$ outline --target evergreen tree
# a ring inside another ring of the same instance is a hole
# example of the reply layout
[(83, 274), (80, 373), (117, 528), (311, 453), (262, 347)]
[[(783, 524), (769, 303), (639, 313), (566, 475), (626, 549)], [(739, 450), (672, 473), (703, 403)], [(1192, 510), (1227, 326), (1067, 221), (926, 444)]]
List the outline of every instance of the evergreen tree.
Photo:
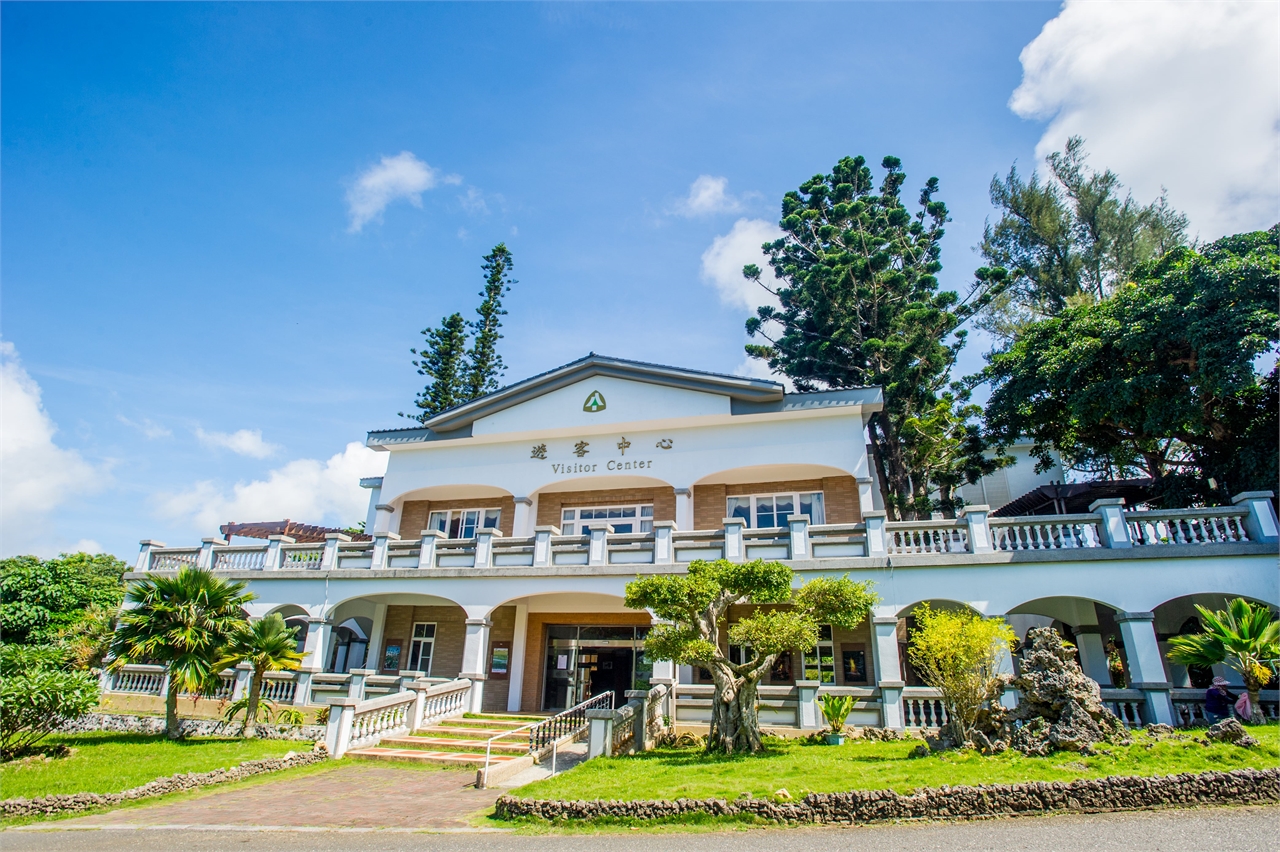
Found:
[(422, 332), (427, 341), (422, 350), (414, 349), (409, 350), (421, 360), (412, 361), (419, 374), (428, 377), (430, 381), (414, 401), (420, 413), (415, 415), (400, 414), (423, 423), (438, 413), (468, 400), (466, 393), (466, 349), (467, 345), (466, 322), (459, 312), (443, 318), (440, 328), (426, 328)]
[(480, 319), (471, 323), (473, 342), (470, 352), (466, 388), (469, 400), (498, 389), (498, 381), (506, 367), (496, 347), (500, 338), (501, 317), (507, 313), (502, 307), (502, 297), (510, 291), (510, 285), (518, 283), (509, 277), (514, 264), (512, 252), (501, 242), (484, 259), (483, 269), (486, 275), (486, 284), (481, 294), (484, 298), (477, 310)]
[(1012, 339), (1023, 324), (1057, 314), (1074, 301), (1103, 298), (1128, 279), (1137, 267), (1185, 243), (1187, 217), (1170, 207), (1164, 194), (1147, 206), (1135, 201), (1112, 171), (1095, 172), (1087, 166), (1083, 138), (1071, 137), (1063, 151), (1048, 156), (1049, 178), (1045, 181), (1034, 171), (1029, 179), (1022, 178), (1014, 166), (1003, 180), (994, 176), (990, 188), (991, 201), (1002, 214), (995, 225), (988, 224), (979, 250), (991, 266), (1008, 271), (1008, 281), (975, 323), (1005, 341)]
[[(783, 198), (781, 227), (785, 236), (763, 247), (782, 286), (775, 292), (781, 307), (763, 306), (747, 322), (748, 335), (763, 337), (770, 345), (747, 345), (747, 353), (793, 379), (798, 389), (882, 386), (886, 403), (868, 424), (871, 445), (884, 503), (893, 519), (927, 516), (934, 508), (955, 508), (950, 493), (945, 507), (930, 496), (940, 485), (948, 492), (1005, 462), (983, 457), (981, 437), (966, 425), (973, 415), (962, 394), (941, 396), (966, 333), (957, 326), (1000, 285), (1000, 271), (982, 270), (974, 291), (976, 303), (963, 305), (955, 292), (939, 291), (940, 243), (949, 214), (944, 203), (935, 199), (939, 181), (930, 177), (921, 192), (914, 216), (899, 199), (905, 176), (896, 157), (884, 157), (885, 179), (877, 190), (864, 157), (842, 159), (829, 175), (817, 175)], [(760, 268), (748, 265), (743, 275), (759, 283)], [(949, 407), (944, 416), (937, 411), (940, 401)]]

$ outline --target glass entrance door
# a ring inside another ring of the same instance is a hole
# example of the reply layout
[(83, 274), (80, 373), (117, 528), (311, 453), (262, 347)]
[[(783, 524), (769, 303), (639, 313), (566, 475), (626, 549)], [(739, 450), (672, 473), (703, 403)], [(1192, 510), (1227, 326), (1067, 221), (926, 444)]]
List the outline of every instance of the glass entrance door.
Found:
[(607, 692), (613, 692), (615, 708), (626, 702), (625, 692), (630, 689), (648, 689), (653, 667), (644, 660), (643, 639), (648, 627), (552, 625), (548, 627), (543, 704), (544, 710), (561, 710)]

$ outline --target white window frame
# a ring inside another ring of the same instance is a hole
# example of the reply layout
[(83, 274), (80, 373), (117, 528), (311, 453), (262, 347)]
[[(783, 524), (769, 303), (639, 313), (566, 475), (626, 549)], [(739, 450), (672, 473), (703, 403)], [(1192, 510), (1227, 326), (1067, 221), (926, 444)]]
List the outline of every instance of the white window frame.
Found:
[[(415, 622), (412, 627), (407, 657), (401, 657), (409, 671), (424, 671), (427, 677), (431, 675), (431, 667), (434, 655), (434, 645), (437, 634), (437, 622)], [(419, 627), (430, 627), (430, 635), (419, 636)], [(422, 655), (424, 647), (426, 651), (426, 665), (422, 666)], [(417, 661), (415, 666), (415, 656)]]
[[(801, 652), (800, 657), (800, 669), (798, 679), (811, 680), (808, 669), (812, 665), (818, 672), (818, 681), (823, 684), (836, 684), (836, 663), (834, 633), (832, 625), (819, 625), (820, 637), (815, 647)], [(824, 654), (824, 648), (830, 661), (830, 666), (824, 666), (822, 662)]]
[[(501, 521), (501, 509), (494, 507), (485, 508), (435, 510), (429, 511), (426, 529), (442, 531), (449, 538), (456, 538), (448, 534), (456, 518), (458, 522), (458, 539), (467, 539), (474, 538), (475, 529), (497, 529)], [(472, 535), (462, 535), (467, 529), (467, 518), (469, 514), (475, 515), (474, 522), (471, 527)], [(437, 520), (443, 515), (443, 526), (438, 525)], [(489, 519), (492, 512), (492, 524), (488, 523)]]
[[(639, 528), (631, 531), (635, 533), (651, 533), (653, 528), (654, 508), (652, 503), (605, 505), (591, 506), (562, 506), (560, 521), (561, 535), (587, 535), (584, 525), (599, 523), (608, 523), (618, 527), (618, 522), (629, 523)], [(611, 516), (607, 518), (582, 518), (581, 513), (585, 511), (594, 512), (605, 511)], [(631, 510), (635, 513), (625, 518), (621, 516), (622, 511)]]
[[(780, 492), (727, 496), (726, 501), (725, 517), (734, 517), (732, 501), (748, 500), (748, 509), (747, 528), (757, 529), (758, 511), (758, 502), (763, 499), (772, 500), (779, 498), (788, 498), (792, 500), (793, 511), (787, 517), (801, 513), (802, 498), (808, 498), (811, 503), (815, 495), (819, 498), (822, 508), (822, 517), (816, 518), (810, 515), (810, 523), (816, 525), (826, 523), (825, 510), (825, 493), (821, 490), (806, 492)], [(772, 528), (785, 527), (787, 524), (775, 524)]]

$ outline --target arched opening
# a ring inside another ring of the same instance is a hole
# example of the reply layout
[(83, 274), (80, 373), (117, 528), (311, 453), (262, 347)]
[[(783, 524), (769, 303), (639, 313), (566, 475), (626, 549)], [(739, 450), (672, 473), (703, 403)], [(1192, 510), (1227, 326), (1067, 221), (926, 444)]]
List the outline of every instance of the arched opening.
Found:
[(276, 607), (266, 614), (279, 613), (284, 620), (287, 627), (294, 630), (296, 644), (295, 651), (300, 654), (305, 651), (307, 635), (311, 627), (307, 612), (303, 607), (291, 604)]
[(912, 664), (909, 653), (911, 636), (917, 625), (914, 613), (920, 605), (927, 604), (933, 609), (950, 611), (967, 610), (982, 615), (980, 611), (968, 603), (947, 599), (933, 599), (918, 601), (900, 609), (897, 614), (899, 619), (896, 631), (898, 646), (898, 655), (900, 668), (899, 677), (909, 687), (922, 687), (927, 686)]
[(334, 628), (333, 646), (328, 667), (329, 672), (346, 673), (355, 668), (364, 668), (368, 653), (369, 641), (373, 625), (369, 618), (356, 616), (345, 619)]
[(436, 596), (406, 593), (393, 593), (348, 599), (333, 607), (329, 621), (334, 626), (328, 658), (328, 671), (343, 673), (355, 668), (370, 669), (380, 675), (396, 675), (401, 671), (419, 671), (430, 677), (454, 678), (460, 673), (466, 632), (466, 612), (453, 601)]
[(1173, 663), (1167, 659), (1169, 640), (1175, 636), (1199, 633), (1203, 630), (1197, 604), (1212, 612), (1227, 610), (1230, 601), (1241, 596), (1252, 603), (1270, 607), (1274, 619), (1278, 617), (1275, 606), (1249, 596), (1220, 593), (1202, 593), (1175, 598), (1160, 604), (1153, 609), (1155, 616), (1154, 627), (1170, 682), (1175, 689), (1207, 689), (1215, 676), (1226, 678), (1231, 687), (1243, 687), (1243, 680), (1239, 673), (1227, 666), (1221, 664), (1208, 668), (1188, 667)]
[(1105, 688), (1123, 688), (1129, 683), (1128, 658), (1121, 630), (1116, 618), (1119, 609), (1108, 604), (1084, 598), (1068, 597), (1050, 597), (1028, 601), (1010, 609), (1007, 619), (1017, 632), (1020, 641), (1025, 640), (1026, 633), (1032, 626), (1051, 627), (1077, 648), (1077, 658), (1084, 673)]
[(493, 486), (464, 484), (423, 488), (401, 494), (389, 503), (398, 509), (393, 516), (392, 527), (404, 538), (415, 538), (428, 529), (444, 533), (447, 538), (456, 539), (473, 538), (477, 530), (494, 529), (507, 536), (513, 535), (516, 521), (516, 503), (511, 492)]

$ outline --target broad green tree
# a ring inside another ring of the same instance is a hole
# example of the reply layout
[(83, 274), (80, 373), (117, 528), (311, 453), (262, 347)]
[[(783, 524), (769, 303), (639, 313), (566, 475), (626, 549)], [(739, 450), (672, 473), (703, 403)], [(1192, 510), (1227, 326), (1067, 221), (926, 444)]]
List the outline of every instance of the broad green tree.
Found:
[(926, 683), (938, 690), (949, 718), (948, 725), (952, 738), (959, 744), (970, 743), (980, 711), (998, 702), (1006, 682), (1000, 671), (1001, 660), (1010, 654), (1016, 638), (1014, 631), (1002, 618), (986, 618), (969, 609), (951, 610), (933, 609), (926, 603), (913, 610), (916, 625), (909, 637), (908, 655), (914, 669)]
[(1175, 636), (1169, 640), (1170, 650), (1167, 655), (1170, 661), (1181, 665), (1207, 667), (1224, 663), (1241, 674), (1251, 703), (1253, 724), (1262, 724), (1266, 721), (1261, 709), (1259, 693), (1273, 678), (1272, 669), (1280, 659), (1280, 624), (1267, 606), (1252, 604), (1241, 597), (1229, 602), (1226, 611), (1211, 611), (1197, 604), (1203, 633)]
[(73, 628), (92, 606), (115, 610), (125, 596), (122, 577), (128, 566), (120, 560), (105, 554), (74, 553), (43, 560), (33, 556), (19, 556), (0, 560), (0, 634), (8, 644), (50, 644), (58, 641), (60, 634)]
[[(816, 578), (793, 590), (794, 575), (790, 568), (778, 562), (733, 563), (723, 559), (714, 561), (695, 560), (684, 575), (653, 575), (634, 580), (626, 586), (625, 606), (649, 610), (658, 621), (647, 635), (645, 653), (649, 660), (671, 660), (679, 664), (699, 666), (710, 671), (714, 684), (711, 725), (706, 747), (709, 752), (760, 752), (763, 748), (757, 708), (758, 684), (784, 650), (815, 648), (822, 623), (851, 630), (867, 616), (878, 599), (867, 583), (856, 583), (848, 579)], [(758, 609), (725, 629), (729, 607), (750, 604), (787, 606)], [(729, 644), (748, 647), (746, 658), (735, 664), (726, 652)]]
[(280, 613), (273, 613), (255, 621), (238, 625), (232, 633), (221, 658), (215, 665), (215, 671), (244, 662), (253, 666), (248, 695), (228, 708), (229, 718), (243, 710), (245, 717), (241, 735), (248, 737), (255, 736), (260, 710), (262, 687), (265, 675), (272, 671), (292, 671), (297, 669), (304, 656), (297, 652), (296, 628), (288, 627)]
[(1048, 174), (1043, 177), (1036, 171), (1025, 179), (1014, 166), (1004, 178), (992, 177), (990, 199), (1001, 215), (994, 225), (988, 223), (979, 249), (990, 266), (1008, 271), (1007, 283), (975, 322), (1006, 342), (1013, 338), (1022, 324), (1057, 314), (1083, 293), (1101, 299), (1126, 280), (1138, 266), (1186, 243), (1187, 217), (1170, 207), (1164, 195), (1144, 206), (1126, 192), (1117, 175), (1109, 170), (1098, 172), (1089, 167), (1082, 137), (1071, 137), (1063, 150), (1047, 157)]
[(514, 264), (512, 252), (501, 242), (484, 258), (485, 286), (481, 293), (483, 300), (477, 311), (479, 319), (471, 323), (473, 341), (468, 360), (467, 389), (468, 398), (473, 399), (498, 389), (498, 379), (502, 376), (505, 366), (497, 347), (500, 338), (501, 317), (507, 313), (502, 307), (502, 299), (510, 290), (510, 286), (515, 283), (510, 274)]
[[(784, 236), (763, 247), (780, 287), (775, 294), (781, 306), (762, 306), (747, 322), (747, 334), (767, 341), (746, 346), (749, 356), (766, 361), (770, 369), (790, 377), (799, 390), (869, 386), (883, 387), (885, 408), (871, 417), (868, 432), (884, 503), (894, 519), (927, 516), (935, 507), (929, 497), (935, 470), (976, 470), (993, 462), (984, 460), (979, 446), (964, 441), (970, 460), (941, 459), (930, 452), (937, 442), (912, 447), (903, 429), (908, 418), (934, 416), (965, 335), (959, 324), (1001, 286), (1001, 273), (984, 271), (965, 304), (956, 293), (939, 289), (941, 242), (948, 217), (946, 205), (936, 198), (939, 180), (929, 177), (921, 191), (914, 215), (902, 201), (901, 191), (906, 178), (898, 158), (883, 158), (884, 178), (877, 189), (864, 157), (843, 158), (828, 175), (817, 175), (783, 197), (781, 223)], [(743, 269), (746, 277), (761, 284), (761, 269), (751, 264)], [(947, 416), (967, 420), (962, 410)]]
[(217, 680), (224, 648), (245, 622), (243, 607), (255, 597), (245, 591), (246, 583), (224, 580), (206, 569), (182, 568), (174, 576), (152, 575), (130, 586), (112, 650), (114, 667), (137, 663), (164, 664), (169, 669), (169, 686), (165, 697), (166, 729), (170, 738), (179, 737), (177, 702), (181, 692), (202, 693), (212, 688)]
[(1255, 373), (1254, 361), (1280, 343), (1280, 250), (1280, 225), (1269, 231), (1226, 237), (1198, 251), (1181, 247), (1136, 270), (1132, 280), (1104, 299), (1067, 308), (1054, 317), (1025, 325), (1009, 348), (992, 354), (983, 376), (994, 388), (985, 409), (987, 435), (1004, 446), (1024, 436), (1032, 439), (1044, 465), (1055, 449), (1069, 467), (1110, 477), (1135, 472), (1154, 477), (1170, 505), (1192, 499), (1218, 503), (1243, 490), (1273, 489), (1276, 478), (1276, 374), (1263, 378)]

